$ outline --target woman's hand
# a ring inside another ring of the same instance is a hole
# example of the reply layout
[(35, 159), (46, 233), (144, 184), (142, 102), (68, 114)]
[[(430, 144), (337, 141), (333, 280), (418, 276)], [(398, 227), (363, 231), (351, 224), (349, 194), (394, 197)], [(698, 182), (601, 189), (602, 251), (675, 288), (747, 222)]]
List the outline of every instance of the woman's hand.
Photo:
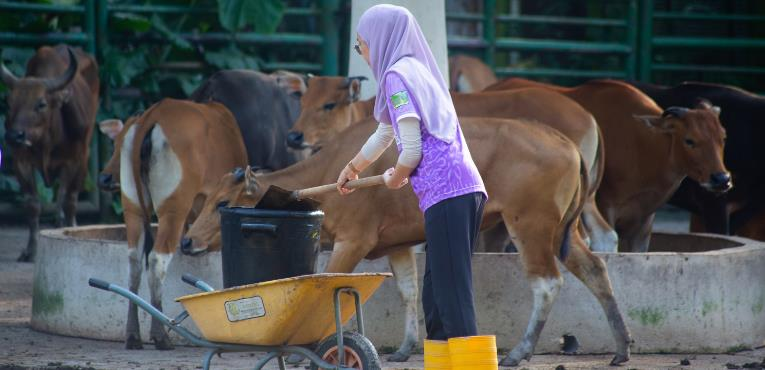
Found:
[(383, 178), (386, 186), (390, 189), (399, 189), (407, 184), (408, 184), (408, 178), (406, 177), (398, 181), (394, 178), (394, 174), (395, 168), (390, 168), (383, 173)]
[(339, 175), (337, 182), (337, 189), (341, 195), (345, 195), (351, 193), (356, 189), (347, 189), (343, 186), (349, 181), (359, 179), (358, 173), (351, 169), (350, 166), (346, 165)]

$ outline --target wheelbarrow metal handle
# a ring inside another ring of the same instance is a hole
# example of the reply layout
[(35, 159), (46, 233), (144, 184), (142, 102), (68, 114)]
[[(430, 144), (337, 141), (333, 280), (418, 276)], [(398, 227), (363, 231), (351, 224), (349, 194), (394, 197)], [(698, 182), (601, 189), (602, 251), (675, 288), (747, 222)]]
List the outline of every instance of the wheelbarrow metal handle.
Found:
[(188, 273), (184, 273), (182, 276), (182, 281), (199, 289), (206, 292), (211, 292), (215, 290), (208, 284), (202, 280)]
[(108, 291), (110, 290), (110, 283), (106, 282), (106, 281), (94, 278), (91, 278), (88, 280), (89, 286)]

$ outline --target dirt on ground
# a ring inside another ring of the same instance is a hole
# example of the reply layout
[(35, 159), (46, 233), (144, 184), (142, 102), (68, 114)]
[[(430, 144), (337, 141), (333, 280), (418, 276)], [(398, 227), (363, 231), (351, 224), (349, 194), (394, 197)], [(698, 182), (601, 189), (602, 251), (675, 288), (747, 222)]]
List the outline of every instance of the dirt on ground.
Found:
[[(159, 351), (146, 344), (144, 350), (125, 350), (122, 343), (67, 337), (37, 332), (29, 328), (32, 300), (33, 264), (15, 262), (26, 244), (27, 230), (19, 226), (0, 226), (0, 370), (45, 369), (81, 369), (105, 370), (120, 369), (170, 370), (181, 369), (201, 369), (205, 349), (180, 346), (171, 351)], [(620, 368), (627, 369), (762, 369), (765, 365), (765, 347), (731, 354), (645, 354), (633, 355), (631, 360)], [(535, 355), (530, 362), (525, 362), (515, 369), (611, 369), (608, 365), (612, 355)], [(232, 353), (213, 358), (212, 369), (251, 369), (260, 354)], [(383, 369), (423, 369), (422, 355), (415, 355), (406, 363), (394, 363), (384, 362)], [(288, 365), (288, 368), (308, 368), (308, 363), (297, 365)], [(265, 369), (274, 370), (279, 367), (273, 362)]]

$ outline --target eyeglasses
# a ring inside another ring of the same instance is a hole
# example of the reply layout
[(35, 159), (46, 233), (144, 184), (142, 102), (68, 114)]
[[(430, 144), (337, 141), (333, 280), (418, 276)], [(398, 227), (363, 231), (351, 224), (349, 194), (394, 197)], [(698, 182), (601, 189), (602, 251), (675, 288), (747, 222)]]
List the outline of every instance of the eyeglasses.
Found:
[(362, 53), (360, 47), (360, 46), (361, 45), (358, 44), (354, 45), (354, 49), (360, 56)]

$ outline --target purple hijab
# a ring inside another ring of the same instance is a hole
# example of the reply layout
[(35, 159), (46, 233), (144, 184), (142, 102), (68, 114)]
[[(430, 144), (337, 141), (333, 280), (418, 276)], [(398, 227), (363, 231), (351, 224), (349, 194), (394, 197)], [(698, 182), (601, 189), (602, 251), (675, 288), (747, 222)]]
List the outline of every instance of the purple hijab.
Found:
[(439, 70), (432, 53), (415, 18), (406, 8), (385, 4), (374, 6), (364, 12), (359, 21), (357, 32), (369, 47), (371, 68), (378, 83), (378, 91), (375, 104), (374, 115), (379, 122), (391, 123), (386, 103), (385, 80), (388, 73), (397, 73), (417, 103), (423, 124), (430, 134), (443, 141), (451, 143), (456, 135), (457, 116), (445, 81)]

